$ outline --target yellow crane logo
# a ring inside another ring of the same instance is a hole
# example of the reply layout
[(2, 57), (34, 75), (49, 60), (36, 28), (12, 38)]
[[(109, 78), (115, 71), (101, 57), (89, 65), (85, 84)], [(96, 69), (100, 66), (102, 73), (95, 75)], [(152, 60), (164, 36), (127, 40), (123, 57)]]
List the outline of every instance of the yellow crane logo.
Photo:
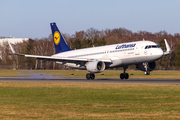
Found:
[(54, 42), (57, 46), (59, 44), (60, 40), (60, 33), (57, 31), (55, 31), (54, 34)]

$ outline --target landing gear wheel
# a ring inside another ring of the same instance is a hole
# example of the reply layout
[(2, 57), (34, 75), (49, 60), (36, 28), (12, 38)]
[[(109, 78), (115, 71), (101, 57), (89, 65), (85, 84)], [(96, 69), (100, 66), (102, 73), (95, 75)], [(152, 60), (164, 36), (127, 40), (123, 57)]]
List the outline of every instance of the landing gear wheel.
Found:
[(89, 73), (87, 75), (86, 73), (86, 78), (88, 81), (91, 77)]
[(120, 74), (120, 79), (128, 79), (129, 78), (129, 74), (125, 72), (128, 67), (129, 66), (125, 66), (123, 67), (124, 71), (124, 72)]
[(89, 78), (94, 79), (95, 77), (95, 76), (92, 72), (90, 75), (92, 76)]
[(121, 73), (120, 75), (120, 79), (128, 79), (129, 78), (129, 74), (127, 73)]
[(150, 75), (150, 71), (145, 71), (145, 75)]
[(121, 73), (120, 75), (120, 79), (124, 79), (124, 73)]
[(86, 76), (87, 81), (88, 80), (96, 78), (95, 77), (94, 73), (87, 73)]
[(129, 74), (127, 73), (125, 73), (124, 76), (125, 79), (128, 79), (129, 78)]

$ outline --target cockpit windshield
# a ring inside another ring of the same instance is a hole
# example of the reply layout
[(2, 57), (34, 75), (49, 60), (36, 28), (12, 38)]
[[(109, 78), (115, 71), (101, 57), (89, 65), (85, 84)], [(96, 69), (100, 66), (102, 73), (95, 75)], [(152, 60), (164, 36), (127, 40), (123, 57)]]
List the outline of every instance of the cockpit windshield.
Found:
[(160, 48), (160, 46), (158, 45), (149, 45), (145, 47), (145, 49), (156, 48)]

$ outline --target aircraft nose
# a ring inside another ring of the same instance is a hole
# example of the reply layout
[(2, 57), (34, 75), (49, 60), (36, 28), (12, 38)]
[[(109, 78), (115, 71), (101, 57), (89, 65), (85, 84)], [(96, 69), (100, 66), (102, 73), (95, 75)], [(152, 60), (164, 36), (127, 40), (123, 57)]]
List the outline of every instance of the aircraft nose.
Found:
[(164, 54), (164, 53), (162, 49), (158, 49), (156, 52), (156, 54), (160, 59)]

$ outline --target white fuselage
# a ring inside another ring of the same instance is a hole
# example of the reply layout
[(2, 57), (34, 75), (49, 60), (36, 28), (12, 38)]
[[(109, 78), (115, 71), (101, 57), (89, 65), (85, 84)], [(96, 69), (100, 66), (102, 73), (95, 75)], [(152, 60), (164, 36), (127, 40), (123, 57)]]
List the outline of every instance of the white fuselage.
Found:
[[(159, 59), (163, 56), (163, 52), (161, 48), (155, 43), (151, 41), (138, 41), (136, 42), (132, 42), (117, 44), (103, 46), (97, 47), (88, 48), (75, 50), (68, 51), (53, 55), (54, 57), (58, 57), (77, 58), (82, 58), (98, 60), (100, 61), (102, 59), (109, 59), (113, 62), (109, 65), (105, 67), (107, 68), (112, 67), (119, 67), (126, 66), (134, 64), (137, 64), (145, 62), (150, 62), (155, 61)], [(71, 63), (55, 62), (61, 64), (62, 64), (68, 67), (79, 69), (85, 69), (86, 67), (76, 63)], [(149, 46), (151, 47), (146, 47)]]

